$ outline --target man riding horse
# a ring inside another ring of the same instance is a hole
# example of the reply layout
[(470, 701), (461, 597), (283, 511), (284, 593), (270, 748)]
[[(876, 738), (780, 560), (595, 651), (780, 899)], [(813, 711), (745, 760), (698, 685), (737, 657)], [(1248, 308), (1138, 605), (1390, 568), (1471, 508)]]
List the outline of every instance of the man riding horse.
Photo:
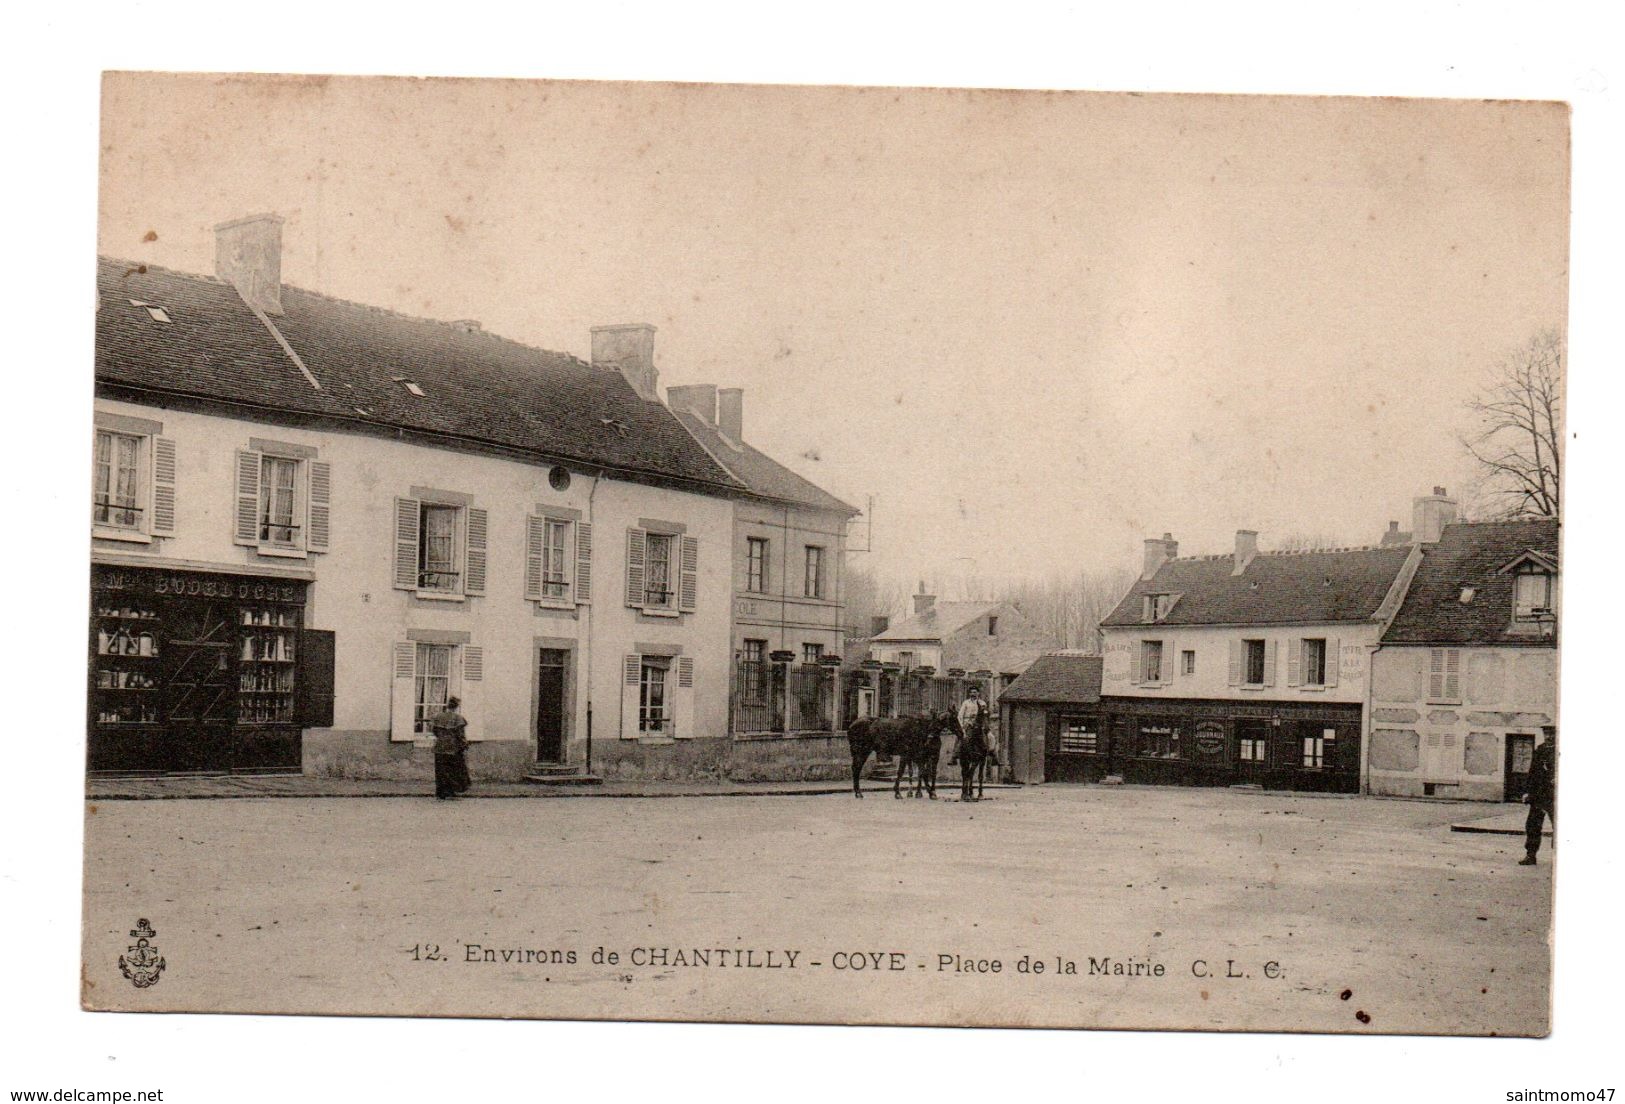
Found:
[[(970, 686), (966, 700), (961, 704), (956, 718), (961, 733), (948, 762), (960, 765), (962, 782), (961, 799), (966, 801), (980, 799), (988, 762), (998, 765), (998, 759), (990, 738), (990, 709), (977, 686)], [(975, 798), (971, 795), (973, 776), (977, 782)]]

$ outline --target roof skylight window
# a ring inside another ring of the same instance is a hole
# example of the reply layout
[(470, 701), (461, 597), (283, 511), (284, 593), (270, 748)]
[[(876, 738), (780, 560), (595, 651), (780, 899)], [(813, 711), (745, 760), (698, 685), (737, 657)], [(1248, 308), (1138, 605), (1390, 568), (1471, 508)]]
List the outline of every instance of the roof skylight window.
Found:
[(131, 306), (144, 308), (153, 321), (163, 323), (170, 323), (171, 319), (164, 309), (140, 300), (132, 299), (128, 301)]
[(425, 391), (414, 381), (408, 377), (396, 375), (391, 377), (392, 381), (400, 384), (411, 394), (416, 397), (426, 397)]

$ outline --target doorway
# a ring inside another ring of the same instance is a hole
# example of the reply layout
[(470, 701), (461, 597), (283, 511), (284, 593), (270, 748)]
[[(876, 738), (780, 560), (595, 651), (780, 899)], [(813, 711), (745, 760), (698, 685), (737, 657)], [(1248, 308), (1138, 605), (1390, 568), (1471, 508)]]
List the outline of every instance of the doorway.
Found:
[(1504, 784), (1504, 802), (1521, 802), (1528, 791), (1528, 780), (1536, 738), (1530, 734), (1508, 734), (1505, 739)]
[(565, 761), (566, 685), (569, 651), (565, 649), (539, 648), (536, 721), (536, 758), (538, 763), (561, 764)]
[(1236, 744), (1235, 772), (1237, 782), (1264, 785), (1270, 761), (1269, 749), (1271, 728), (1269, 720), (1237, 720), (1235, 724)]

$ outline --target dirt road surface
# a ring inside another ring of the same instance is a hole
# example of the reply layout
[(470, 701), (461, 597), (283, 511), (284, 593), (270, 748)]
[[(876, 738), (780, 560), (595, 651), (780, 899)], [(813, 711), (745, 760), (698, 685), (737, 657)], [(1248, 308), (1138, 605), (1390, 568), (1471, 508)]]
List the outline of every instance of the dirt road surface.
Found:
[[(88, 806), (83, 998), (89, 1008), (386, 1014), (1540, 1035), (1548, 1030), (1551, 866), (1519, 867), (1520, 839), (1449, 832), (1462, 805), (1162, 788), (1052, 787), (992, 792), (979, 804), (825, 796), (571, 801), (378, 799), (91, 802)], [(149, 919), (166, 966), (158, 984), (137, 990), (119, 971), (138, 918)]]

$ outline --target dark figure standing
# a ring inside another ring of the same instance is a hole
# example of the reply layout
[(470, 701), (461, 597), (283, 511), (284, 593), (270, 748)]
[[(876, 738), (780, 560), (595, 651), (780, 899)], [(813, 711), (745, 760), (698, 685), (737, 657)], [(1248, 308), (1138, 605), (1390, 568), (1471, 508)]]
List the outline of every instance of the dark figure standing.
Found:
[(457, 697), (450, 697), (443, 710), (434, 715), (429, 722), (435, 737), (434, 753), (435, 767), (435, 797), (440, 800), (447, 800), (467, 791), (471, 785), (465, 755), (468, 742), (465, 735), (467, 720), (459, 713), (460, 701)]
[(1555, 763), (1557, 740), (1556, 726), (1543, 726), (1544, 740), (1533, 752), (1528, 779), (1528, 790), (1524, 800), (1530, 805), (1525, 827), (1526, 843), (1526, 856), (1520, 861), (1520, 865), (1536, 865), (1538, 852), (1541, 845), (1544, 822), (1549, 816), (1552, 822), (1555, 848)]

